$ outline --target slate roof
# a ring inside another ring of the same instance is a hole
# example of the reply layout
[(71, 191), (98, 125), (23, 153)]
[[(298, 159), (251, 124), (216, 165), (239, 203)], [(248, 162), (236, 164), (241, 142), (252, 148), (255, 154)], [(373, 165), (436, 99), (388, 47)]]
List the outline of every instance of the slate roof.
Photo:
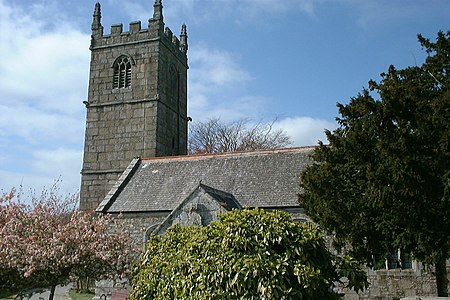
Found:
[(298, 207), (297, 195), (300, 191), (299, 182), (299, 176), (302, 170), (312, 162), (310, 156), (315, 147), (294, 148), (219, 154), (153, 158), (133, 161), (110, 192), (98, 207), (97, 211), (106, 212), (136, 212), (171, 211), (177, 207), (200, 183), (213, 188), (233, 195), (242, 206), (272, 208), (280, 207), (281, 208)]

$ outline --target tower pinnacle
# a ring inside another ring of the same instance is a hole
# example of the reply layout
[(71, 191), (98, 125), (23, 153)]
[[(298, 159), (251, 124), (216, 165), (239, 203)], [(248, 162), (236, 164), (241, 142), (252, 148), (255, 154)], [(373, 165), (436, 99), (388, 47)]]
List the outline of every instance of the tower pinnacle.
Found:
[(101, 20), (101, 6), (99, 2), (98, 1), (95, 5), (95, 9), (94, 10), (92, 26), (91, 27), (92, 31), (102, 29)]
[(162, 8), (163, 10), (162, 0), (155, 0), (154, 6), (154, 10), (153, 19), (156, 20), (161, 20), (159, 21), (163, 22), (163, 17)]
[(184, 53), (186, 53), (188, 49), (187, 37), (187, 29), (186, 24), (183, 24), (182, 26), (180, 38), (180, 50)]
[(158, 36), (162, 36), (164, 33), (164, 28), (163, 15), (162, 8), (163, 10), (162, 0), (155, 0), (154, 5), (154, 10), (153, 17), (148, 20), (149, 22), (149, 29)]

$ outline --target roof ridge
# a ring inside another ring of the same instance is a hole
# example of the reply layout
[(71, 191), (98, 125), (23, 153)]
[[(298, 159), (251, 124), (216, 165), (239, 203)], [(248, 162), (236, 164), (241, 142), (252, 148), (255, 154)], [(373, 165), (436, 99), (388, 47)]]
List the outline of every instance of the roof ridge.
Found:
[(142, 161), (147, 161), (178, 160), (193, 160), (198, 159), (219, 157), (248, 156), (260, 154), (268, 154), (285, 153), (302, 151), (315, 149), (318, 146), (298, 146), (300, 147), (280, 148), (268, 149), (252, 150), (232, 152), (211, 153), (203, 154), (180, 155), (176, 156), (168, 156), (152, 157), (142, 158)]

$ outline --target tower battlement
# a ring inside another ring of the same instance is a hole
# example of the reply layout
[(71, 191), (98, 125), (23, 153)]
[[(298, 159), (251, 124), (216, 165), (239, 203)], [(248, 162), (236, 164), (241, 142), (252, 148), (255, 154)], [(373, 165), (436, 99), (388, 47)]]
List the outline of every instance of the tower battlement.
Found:
[(177, 56), (181, 59), (186, 59), (188, 46), (187, 43), (186, 24), (182, 25), (179, 37), (175, 36), (170, 28), (164, 26), (162, 11), (162, 5), (161, 0), (156, 0), (154, 6), (154, 16), (148, 20), (148, 25), (145, 29), (142, 25), (141, 21), (134, 21), (129, 24), (128, 31), (124, 31), (124, 27), (123, 24), (111, 24), (110, 33), (105, 35), (104, 28), (101, 23), (101, 7), (100, 3), (96, 3), (93, 17), (91, 41), (90, 49), (93, 50), (98, 48), (107, 47), (121, 46), (129, 44), (150, 42), (159, 40)]
[(123, 24), (113, 24), (109, 33), (105, 34), (101, 19), (101, 5), (96, 3), (91, 27), (92, 31), (90, 48), (91, 52), (88, 98), (84, 103), (87, 111), (80, 203), (80, 209), (95, 209), (128, 165), (130, 161), (136, 157), (148, 157), (187, 154), (187, 76), (188, 64), (187, 53), (188, 49), (186, 25), (182, 25), (179, 37), (175, 36), (171, 30), (164, 25), (161, 0), (155, 0), (153, 16), (148, 20), (148, 25), (142, 25), (140, 21), (131, 22), (125, 32)]

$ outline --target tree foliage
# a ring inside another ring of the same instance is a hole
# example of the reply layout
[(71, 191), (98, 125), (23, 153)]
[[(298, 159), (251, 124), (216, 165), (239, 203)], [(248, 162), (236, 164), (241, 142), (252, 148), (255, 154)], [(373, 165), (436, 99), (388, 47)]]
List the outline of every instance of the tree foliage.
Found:
[(275, 121), (267, 124), (258, 123), (252, 125), (249, 119), (241, 119), (230, 123), (226, 123), (217, 118), (213, 118), (203, 122), (194, 123), (190, 126), (189, 135), (189, 143), (188, 148), (190, 154), (203, 153), (211, 153), (230, 152), (252, 150), (282, 148), (291, 144), (290, 139), (283, 130), (275, 130), (273, 127)]
[[(32, 204), (26, 204), (16, 197), (15, 190), (0, 197), (0, 287), (19, 290), (40, 287), (51, 287), (53, 292), (57, 285), (64, 284), (79, 278), (87, 278), (98, 279), (112, 274), (124, 275), (131, 267), (131, 261), (133, 252), (126, 234), (117, 221), (106, 215), (97, 215), (93, 212), (73, 210), (78, 197), (69, 197), (62, 199), (58, 195), (56, 186), (49, 191), (44, 191), (41, 195), (32, 197)], [(114, 223), (115, 232), (111, 229)], [(50, 299), (54, 296), (52, 292)]]
[(338, 294), (333, 291), (334, 284), (343, 276), (349, 278), (348, 285), (358, 290), (366, 287), (366, 275), (354, 261), (337, 257), (327, 250), (322, 234), (312, 225), (292, 221), (289, 214), (281, 211), (266, 212), (262, 210), (236, 210), (219, 216), (219, 220), (205, 227), (185, 226), (174, 225), (164, 236), (157, 235), (150, 238), (146, 252), (134, 272), (133, 285), (130, 299), (305, 299), (338, 299)]
[(435, 43), (419, 35), (419, 40), (429, 56), (422, 66), (398, 70), (392, 65), (379, 82), (369, 81), (369, 87), (346, 105), (338, 104), (341, 117), (337, 118), (339, 126), (334, 132), (326, 131), (329, 146), (320, 143), (313, 156), (316, 163), (305, 170), (302, 175), (302, 186), (306, 192), (299, 196), (300, 203), (310, 217), (335, 238), (336, 246), (351, 245), (351, 254), (371, 265), (387, 258), (395, 248), (414, 253), (414, 257), (426, 263), (436, 263), (440, 295), (446, 292), (441, 289), (446, 286), (445, 276), (439, 277), (439, 268), (449, 256), (450, 236), (450, 202), (449, 195), (450, 149), (449, 144), (450, 122), (450, 33), (439, 32)]

